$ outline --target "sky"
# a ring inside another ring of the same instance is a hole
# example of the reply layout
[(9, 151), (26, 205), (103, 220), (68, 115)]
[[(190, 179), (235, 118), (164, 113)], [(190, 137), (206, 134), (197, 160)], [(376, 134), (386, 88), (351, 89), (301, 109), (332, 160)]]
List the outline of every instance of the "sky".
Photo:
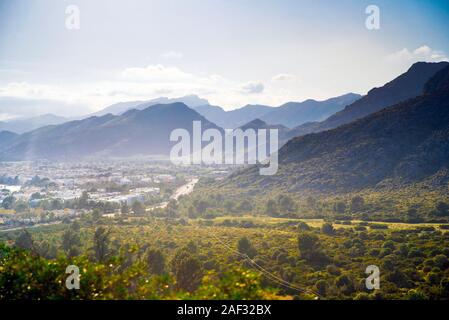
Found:
[[(227, 110), (238, 108), (248, 104), (262, 104), (277, 106), (289, 101), (300, 101), (311, 98), (321, 100), (351, 92), (364, 94), (373, 87), (380, 86), (404, 72), (416, 61), (438, 61), (449, 60), (449, 1), (403, 0), (342, 0), (338, 1), (264, 0), (95, 0), (42, 0), (38, 1), (18, 0), (0, 0), (0, 121), (11, 117), (50, 113), (66, 116), (74, 116), (96, 111), (116, 102), (150, 99), (163, 96), (172, 98), (191, 94), (195, 94)], [(370, 15), (365, 11), (370, 4), (379, 7), (379, 29), (367, 29), (366, 22)], [(73, 5), (79, 13), (79, 21), (74, 14)]]

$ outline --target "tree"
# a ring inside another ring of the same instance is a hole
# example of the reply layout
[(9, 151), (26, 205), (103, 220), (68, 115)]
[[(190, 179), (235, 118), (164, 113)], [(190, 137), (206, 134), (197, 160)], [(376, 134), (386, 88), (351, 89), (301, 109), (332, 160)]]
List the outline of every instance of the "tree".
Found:
[(135, 201), (132, 205), (132, 210), (135, 215), (144, 215), (146, 211), (144, 205), (139, 201)]
[(192, 292), (196, 290), (200, 285), (203, 273), (199, 260), (191, 254), (184, 248), (182, 248), (177, 252), (172, 261), (172, 271), (175, 277), (176, 281), (176, 285), (178, 289), (187, 291), (188, 292)]
[(192, 205), (190, 205), (187, 210), (187, 216), (192, 219), (194, 219), (198, 217), (195, 209)]
[(363, 210), (364, 206), (364, 198), (361, 196), (357, 196), (359, 195), (355, 196), (351, 199), (351, 201), (350, 208), (351, 212), (359, 212)]
[(100, 262), (101, 263), (105, 262), (108, 257), (109, 259), (110, 253), (111, 255), (110, 242), (110, 230), (109, 230), (104, 227), (98, 227), (95, 232), (93, 242), (93, 249), (96, 261)]
[(429, 298), (421, 289), (417, 288), (418, 289), (411, 289), (407, 292), (406, 299), (411, 300), (428, 300)]
[(92, 213), (92, 219), (95, 221), (101, 220), (100, 219), (102, 215), (99, 209), (97, 208), (93, 210)]
[(336, 213), (343, 214), (346, 210), (346, 205), (345, 203), (341, 201), (337, 201), (334, 205), (334, 210)]
[(275, 216), (279, 216), (278, 210), (277, 207), (277, 202), (272, 199), (271, 199), (267, 201), (265, 211), (267, 215), (277, 217)]
[(201, 215), (205, 213), (206, 209), (209, 207), (209, 203), (208, 202), (204, 200), (200, 200), (200, 201), (194, 203), (195, 207), (196, 207), (196, 211)]
[(87, 191), (83, 191), (81, 196), (78, 200), (78, 206), (79, 208), (83, 208), (87, 209), (89, 206), (89, 195)]
[(335, 280), (335, 286), (344, 294), (348, 295), (354, 292), (354, 290), (355, 290), (353, 281), (349, 276), (345, 275), (339, 275)]
[(73, 221), (71, 225), (71, 228), (75, 231), (79, 233), (81, 229), (80, 223), (77, 221)]
[(185, 248), (189, 253), (194, 254), (198, 252), (198, 247), (194, 241), (192, 240), (190, 240), (185, 247)]
[(330, 258), (322, 251), (319, 239), (316, 235), (310, 232), (303, 232), (298, 235), (298, 247), (300, 254), (300, 258), (307, 260), (311, 264), (315, 266), (323, 267), (330, 262)]
[(62, 248), (68, 257), (71, 258), (76, 256), (80, 254), (81, 238), (80, 240), (79, 229), (79, 224), (75, 222), (64, 232), (64, 233), (62, 237)]
[(442, 216), (448, 216), (449, 214), (449, 204), (446, 203), (442, 201), (439, 201), (436, 206), (437, 214), (437, 215)]
[(174, 218), (177, 216), (178, 205), (177, 204), (176, 200), (171, 199), (167, 205), (166, 209), (166, 213), (167, 217)]
[(32, 237), (30, 233), (25, 229), (23, 229), (19, 235), (15, 242), (15, 246), (16, 246), (23, 249), (29, 250), (33, 250), (34, 248), (34, 242)]
[(445, 270), (448, 266), (449, 268), (449, 260), (445, 255), (441, 254), (437, 255), (433, 258), (433, 259), (435, 266), (441, 269), (441, 270)]
[(51, 210), (61, 210), (63, 207), (62, 202), (58, 199), (53, 199), (51, 203)]
[(55, 216), (54, 212), (49, 212), (48, 217), (50, 221), (54, 221), (55, 217)]
[(409, 288), (411, 287), (411, 283), (409, 279), (406, 275), (405, 273), (398, 269), (393, 269), (392, 271), (387, 273), (385, 276), (385, 280), (386, 280), (396, 285), (397, 287), (402, 288)]
[(255, 249), (247, 237), (243, 237), (238, 241), (238, 245), (237, 248), (240, 253), (245, 255), (252, 259), (257, 253), (256, 249)]
[(4, 209), (9, 210), (13, 209), (13, 206), (15, 202), (15, 198), (11, 195), (9, 196), (8, 196), (3, 199), (2, 206)]
[(238, 210), (244, 212), (248, 212), (252, 210), (253, 208), (251, 202), (249, 200), (245, 199), (239, 205)]
[(298, 236), (298, 248), (300, 252), (301, 257), (307, 260), (311, 258), (314, 253), (319, 250), (319, 240), (317, 236), (311, 233), (307, 232), (305, 233), (300, 233)]
[(127, 203), (125, 202), (124, 202), (121, 207), (121, 214), (125, 215), (129, 213), (130, 209), (129, 211), (129, 207)]
[(152, 274), (159, 275), (163, 274), (165, 269), (165, 258), (163, 254), (160, 250), (154, 249), (150, 249), (147, 251), (146, 258), (148, 267), (148, 271)]
[(33, 193), (30, 197), (30, 200), (42, 199), (44, 197), (38, 192)]
[(290, 196), (284, 195), (280, 195), (278, 199), (278, 203), (279, 207), (281, 210), (282, 211), (290, 213), (294, 211), (295, 209), (295, 204), (293, 200)]
[(326, 281), (322, 279), (320, 280), (318, 280), (315, 285), (317, 291), (321, 296), (325, 296), (326, 294), (328, 285)]
[(22, 213), (28, 210), (28, 205), (25, 201), (21, 200), (20, 200), (14, 203), (14, 210), (19, 213)]
[(40, 242), (35, 246), (38, 255), (47, 259), (52, 259), (56, 258), (57, 254), (57, 252), (56, 247), (52, 244), (45, 240), (44, 240)]
[(329, 235), (333, 235), (335, 234), (335, 230), (332, 224), (327, 222), (323, 224), (321, 229), (323, 233)]
[(297, 229), (298, 227), (298, 231), (309, 231), (311, 230), (310, 226), (306, 223), (302, 221), (301, 220), (298, 224)]
[(406, 216), (406, 221), (410, 223), (417, 223), (422, 221), (418, 214), (418, 210), (414, 207), (410, 207), (407, 211)]

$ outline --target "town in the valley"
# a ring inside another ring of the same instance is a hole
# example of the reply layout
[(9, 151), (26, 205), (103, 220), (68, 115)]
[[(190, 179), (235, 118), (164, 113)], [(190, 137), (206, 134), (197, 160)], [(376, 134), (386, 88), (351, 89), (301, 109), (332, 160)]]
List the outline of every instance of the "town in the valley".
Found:
[(209, 175), (215, 179), (220, 179), (227, 173), (227, 169), (188, 166), (184, 167), (175, 166), (168, 161), (142, 160), (128, 161), (106, 161), (64, 162), (35, 161), (31, 162), (0, 162), (0, 231), (30, 227), (46, 224), (56, 224), (68, 219), (74, 219), (94, 209), (104, 217), (112, 217), (137, 210), (148, 210), (159, 207), (164, 207), (172, 199), (176, 199), (192, 191), (199, 175)]

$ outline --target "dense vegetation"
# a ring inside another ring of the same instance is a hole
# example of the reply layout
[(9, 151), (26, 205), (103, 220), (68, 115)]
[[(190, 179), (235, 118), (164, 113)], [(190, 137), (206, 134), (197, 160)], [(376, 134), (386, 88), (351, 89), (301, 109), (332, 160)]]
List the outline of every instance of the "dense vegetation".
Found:
[(198, 190), (188, 197), (181, 199), (177, 209), (179, 216), (210, 218), (226, 215), (238, 215), (247, 214), (258, 215), (263, 214), (274, 217), (293, 218), (313, 218), (337, 220), (355, 220), (416, 223), (424, 222), (445, 223), (449, 222), (449, 191), (447, 186), (437, 189), (427, 188), (420, 185), (412, 185), (404, 188), (394, 189), (365, 189), (357, 192), (341, 193), (287, 193), (274, 190), (267, 190), (261, 193), (251, 187), (247, 188), (233, 188), (229, 186), (222, 186), (217, 189), (213, 182), (203, 179), (197, 186)]
[[(449, 297), (449, 234), (445, 231), (448, 226), (358, 222), (352, 221), (332, 223), (321, 220), (305, 220), (249, 216), (245, 217), (223, 217), (212, 219), (164, 218), (128, 215), (110, 219), (86, 215), (81, 220), (70, 223), (0, 234), (3, 243), (0, 247), (0, 299), (186, 299), (377, 299), (444, 299)], [(368, 291), (365, 285), (367, 265), (378, 265), (381, 271), (381, 290)], [(81, 275), (80, 290), (69, 290), (64, 286), (68, 276), (65, 272), (68, 265), (78, 265)]]

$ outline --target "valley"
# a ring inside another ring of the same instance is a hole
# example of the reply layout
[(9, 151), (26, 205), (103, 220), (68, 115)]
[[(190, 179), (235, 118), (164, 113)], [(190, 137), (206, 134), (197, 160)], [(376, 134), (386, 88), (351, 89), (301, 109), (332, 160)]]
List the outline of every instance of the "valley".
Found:
[[(203, 130), (213, 129), (221, 134), (222, 128), (182, 102), (169, 101), (165, 104), (140, 105), (141, 101), (114, 105), (117, 115), (106, 114), (44, 127), (20, 134), (1, 132), (0, 155), (0, 299), (183, 299), (376, 300), (381, 299), (440, 300), (449, 297), (449, 150), (448, 146), (449, 100), (449, 67), (445, 64), (417, 64), (382, 87), (373, 89), (364, 97), (349, 96), (354, 101), (324, 121), (305, 125), (317, 131), (311, 134), (301, 133), (301, 126), (293, 129), (256, 118), (240, 126), (241, 130), (279, 130), (278, 171), (271, 175), (259, 175), (261, 165), (179, 164), (166, 157), (171, 148), (169, 137), (173, 130), (182, 129), (186, 136), (195, 133), (195, 123), (201, 122), (200, 137)], [(81, 271), (80, 290), (70, 291), (63, 286), (67, 265), (76, 265)], [(380, 288), (366, 286), (368, 270), (374, 265), (380, 273)], [(330, 119), (338, 119), (336, 127), (328, 126)]]

